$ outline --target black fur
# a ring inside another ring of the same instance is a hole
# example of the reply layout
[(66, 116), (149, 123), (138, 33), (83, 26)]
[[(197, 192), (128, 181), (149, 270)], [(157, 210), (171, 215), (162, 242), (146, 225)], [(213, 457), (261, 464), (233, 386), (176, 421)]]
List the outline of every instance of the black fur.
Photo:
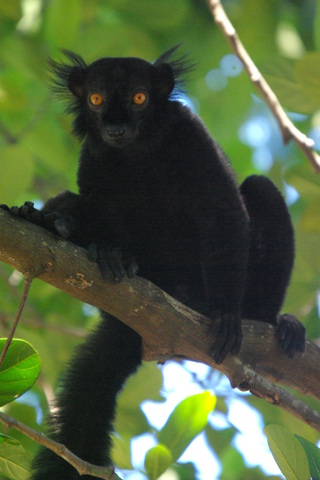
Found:
[[(290, 356), (304, 347), (304, 327), (291, 316), (278, 316), (293, 266), (294, 252), (293, 230), (285, 203), (274, 185), (267, 178), (254, 176), (248, 178), (239, 191), (225, 154), (210, 136), (198, 117), (175, 99), (176, 87), (181, 85), (178, 77), (188, 70), (182, 61), (170, 60), (175, 48), (167, 52), (152, 64), (138, 58), (103, 58), (88, 66), (78, 55), (66, 51), (69, 64), (50, 62), (56, 78), (56, 90), (69, 98), (69, 110), (75, 115), (74, 133), (84, 139), (78, 174), (79, 195), (66, 192), (48, 201), (42, 212), (36, 211), (30, 203), (15, 212), (89, 249), (91, 257), (98, 262), (103, 276), (119, 282), (126, 273), (131, 277), (136, 273), (138, 264), (140, 274), (192, 308), (220, 322), (221, 328), (219, 338), (212, 348), (212, 356), (220, 363), (228, 353), (238, 354), (241, 343), (241, 316), (277, 324), (279, 341)], [(58, 400), (59, 410), (52, 422), (53, 437), (90, 462), (110, 465), (110, 436), (116, 397), (127, 376), (134, 372), (141, 361), (141, 340), (138, 335), (104, 312), (101, 326), (75, 354)], [(37, 458), (33, 480), (67, 480), (80, 478), (74, 470), (51, 453), (43, 450)], [(137, 105), (132, 101), (137, 91), (145, 101)], [(99, 105), (90, 104), (91, 93), (94, 101)]]
[[(102, 312), (103, 320), (97, 330), (91, 334), (85, 344), (81, 345), (77, 350), (61, 385), (61, 390), (57, 398), (57, 404), (60, 410), (51, 418), (50, 437), (62, 443), (81, 458), (95, 464), (102, 465), (111, 465), (112, 461), (110, 457), (112, 424), (115, 415), (116, 395), (121, 389), (127, 377), (131, 375), (141, 363), (141, 344), (140, 337), (118, 320)], [(31, 478), (35, 480), (60, 480), (91, 479), (95, 477), (85, 475), (80, 477), (72, 466), (48, 449), (42, 448), (36, 457), (33, 466), (34, 473)]]

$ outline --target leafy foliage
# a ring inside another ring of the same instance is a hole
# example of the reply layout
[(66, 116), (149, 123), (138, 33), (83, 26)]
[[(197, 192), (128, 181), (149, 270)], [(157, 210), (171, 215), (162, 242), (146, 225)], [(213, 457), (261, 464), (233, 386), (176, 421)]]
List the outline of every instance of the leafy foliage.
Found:
[(171, 466), (173, 462), (177, 461), (183, 452), (197, 435), (206, 427), (208, 415), (214, 408), (216, 398), (209, 392), (204, 392), (186, 398), (181, 402), (176, 407), (169, 417), (165, 425), (157, 434), (158, 445), (150, 449), (147, 453), (145, 459), (145, 467), (150, 479), (156, 479)]
[(311, 476), (312, 480), (316, 480), (320, 479), (320, 449), (316, 447), (313, 443), (298, 435), (293, 435), (284, 427), (277, 425), (268, 425), (264, 430), (268, 438), (269, 446), (282, 472), (285, 476), (287, 480), (296, 480), (308, 478)]
[(203, 393), (188, 397), (179, 404), (171, 414), (166, 423), (158, 435), (159, 442), (162, 444), (167, 446), (171, 453), (173, 460), (177, 460), (190, 443), (192, 439), (204, 429), (207, 423), (208, 414), (214, 409), (215, 401), (215, 397), (209, 392), (203, 392)]
[(170, 451), (165, 445), (159, 444), (156, 446), (151, 448), (147, 453), (145, 459), (145, 468), (148, 474), (148, 477), (152, 480), (156, 480), (163, 473), (168, 469), (173, 462), (173, 459)]
[[(13, 339), (6, 355), (0, 369), (0, 406), (7, 404), (20, 396), (31, 387), (39, 375), (41, 367), (41, 361), (39, 355), (29, 343), (23, 340)], [(6, 339), (0, 339), (0, 352), (4, 347)]]
[[(0, 146), (1, 154), (0, 203), (20, 204), (27, 199), (41, 202), (65, 189), (76, 190), (76, 175), (79, 146), (71, 136), (70, 119), (63, 115), (63, 105), (57, 103), (48, 89), (47, 56), (59, 58), (59, 48), (64, 47), (79, 52), (88, 63), (101, 56), (137, 56), (152, 60), (165, 50), (182, 41), (181, 51), (188, 52), (198, 67), (189, 79), (187, 100), (201, 116), (211, 132), (228, 154), (240, 182), (250, 173), (266, 173), (286, 194), (292, 186), (298, 195), (288, 198), (296, 232), (296, 265), (284, 308), (294, 314), (306, 324), (309, 339), (316, 339), (320, 334), (317, 294), (319, 290), (320, 253), (320, 183), (308, 163), (294, 145), (284, 147), (278, 129), (242, 69), (226, 68), (230, 48), (210, 17), (205, 1), (193, 0), (109, 0), (81, 1), (10, 0), (0, 2)], [(316, 146), (320, 146), (319, 114), (320, 98), (319, 93), (320, 9), (318, 0), (258, 0), (233, 0), (224, 2), (227, 11), (249, 53), (267, 77), (286, 108), (293, 112), (299, 129), (314, 136)], [(228, 420), (232, 403), (224, 398), (228, 395), (233, 399), (235, 394), (212, 372), (203, 378), (196, 374), (190, 375), (189, 380), (199, 391), (214, 388), (218, 398), (215, 412), (209, 415), (209, 424), (204, 419), (210, 410), (205, 407), (202, 420), (187, 438), (182, 434), (173, 449), (166, 427), (157, 433), (150, 419), (141, 412), (139, 405), (145, 398), (159, 402), (166, 393), (161, 389), (162, 377), (158, 368), (151, 364), (143, 367), (121, 395), (116, 431), (114, 457), (121, 468), (132, 470), (131, 438), (146, 433), (159, 443), (153, 450), (147, 449), (146, 469), (152, 479), (168, 464), (180, 479), (197, 479), (196, 469), (191, 463), (173, 463), (197, 431), (204, 429), (208, 449), (219, 457), (216, 478), (258, 480), (267, 476), (257, 467), (250, 468), (239, 452), (237, 441), (243, 434), (249, 443), (253, 434), (239, 431)], [(42, 359), (42, 383), (48, 386), (46, 393), (56, 384), (57, 378), (74, 347), (97, 320), (97, 312), (38, 281), (34, 281), (19, 329), (18, 335), (34, 345)], [(4, 265), (0, 265), (0, 315), (2, 336), (6, 336), (20, 296), (20, 278)], [(316, 433), (282, 411), (256, 398), (247, 396), (240, 399), (255, 412), (259, 410), (262, 423), (278, 423), (314, 443), (318, 440)], [(5, 406), (6, 411), (33, 426), (42, 421), (47, 410), (47, 397), (37, 384), (30, 391), (31, 405), (26, 405), (27, 396)], [(17, 458), (12, 449), (21, 447), (6, 441), (0, 444), (0, 459)], [(35, 446), (20, 434), (13, 434), (29, 452), (34, 452)], [(19, 388), (11, 391), (3, 401), (8, 401), (23, 392), (21, 377), (16, 384)], [(0, 461), (1, 474), (7, 478), (26, 478), (10, 476), (13, 472)], [(286, 451), (286, 437), (276, 440), (282, 454)], [(201, 468), (201, 455), (191, 458)], [(223, 422), (223, 428), (215, 426), (216, 418)], [(173, 428), (171, 416), (167, 424)], [(134, 467), (142, 472), (145, 466)], [(262, 465), (262, 460), (257, 458), (256, 464)]]
[(306, 453), (310, 469), (311, 478), (314, 480), (320, 479), (320, 449), (310, 442), (302, 437), (301, 436), (295, 435), (295, 436), (299, 441), (302, 445)]
[(21, 445), (15, 445), (10, 442), (0, 442), (0, 471), (6, 478), (14, 480), (25, 480), (29, 477), (30, 473), (29, 471), (31, 458), (29, 454), (23, 449)]
[(264, 429), (268, 439), (269, 446), (282, 472), (285, 476), (287, 480), (297, 480), (310, 477), (310, 474), (308, 462), (306, 454), (301, 444), (294, 436), (283, 427), (275, 425), (269, 425)]

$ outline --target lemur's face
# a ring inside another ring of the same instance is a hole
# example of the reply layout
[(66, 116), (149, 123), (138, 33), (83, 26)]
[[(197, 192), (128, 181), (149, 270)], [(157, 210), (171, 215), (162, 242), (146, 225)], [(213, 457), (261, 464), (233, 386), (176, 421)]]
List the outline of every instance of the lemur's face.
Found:
[(137, 138), (147, 127), (150, 121), (154, 122), (158, 109), (167, 101), (173, 86), (173, 76), (169, 66), (156, 67), (146, 61), (135, 58), (104, 58), (95, 62), (85, 69), (75, 67), (71, 69), (68, 79), (68, 86), (75, 98), (78, 116), (76, 120), (81, 126), (82, 133), (89, 133), (96, 138), (115, 148), (119, 148), (129, 145), (134, 142)]

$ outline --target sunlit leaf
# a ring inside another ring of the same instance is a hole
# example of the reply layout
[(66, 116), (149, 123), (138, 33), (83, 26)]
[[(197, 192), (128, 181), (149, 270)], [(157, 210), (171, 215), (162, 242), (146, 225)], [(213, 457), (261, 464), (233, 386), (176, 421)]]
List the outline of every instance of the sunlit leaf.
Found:
[(280, 469), (287, 480), (302, 480), (310, 478), (310, 474), (307, 456), (301, 444), (290, 431), (281, 426), (275, 425), (269, 425), (263, 429), (268, 439), (268, 443), (274, 457)]
[(156, 480), (160, 475), (166, 471), (168, 467), (172, 464), (172, 457), (171, 453), (165, 445), (159, 444), (156, 446), (151, 448), (147, 453), (145, 457), (145, 468), (148, 474), (150, 480)]
[[(41, 365), (41, 361), (39, 355), (29, 343), (23, 340), (17, 339), (13, 339), (11, 344), (0, 369), (0, 405), (3, 405), (12, 401), (21, 395), (31, 387), (40, 373)], [(0, 339), (0, 352), (3, 349), (6, 339)]]
[(207, 423), (208, 414), (214, 409), (216, 398), (208, 391), (191, 396), (183, 400), (173, 411), (163, 428), (159, 433), (158, 438), (160, 443), (166, 445), (171, 452), (174, 461), (178, 459), (191, 442), (205, 427)]

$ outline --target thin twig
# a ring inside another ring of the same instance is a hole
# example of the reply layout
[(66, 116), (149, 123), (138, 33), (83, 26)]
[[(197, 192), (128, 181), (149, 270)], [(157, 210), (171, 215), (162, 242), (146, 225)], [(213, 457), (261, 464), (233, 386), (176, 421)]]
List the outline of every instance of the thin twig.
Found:
[(0, 366), (1, 366), (3, 362), (9, 348), (15, 332), (17, 327), (28, 296), (32, 281), (32, 277), (25, 277), (25, 279), (21, 298), (16, 316), (14, 320), (8, 336), (5, 344), (0, 356)]
[(269, 402), (276, 406), (280, 406), (290, 413), (316, 430), (320, 433), (320, 413), (310, 407), (292, 395), (281, 387), (273, 383), (259, 375), (253, 370), (245, 367), (246, 373), (246, 379), (238, 385), (238, 388), (243, 391), (249, 390), (252, 394)]
[[(23, 325), (31, 328), (38, 329), (40, 328), (49, 331), (54, 331), (60, 334), (74, 337), (85, 338), (88, 333), (87, 329), (83, 327), (68, 327), (46, 323), (39, 311), (34, 305), (27, 303), (24, 308), (24, 318)], [(0, 276), (6, 283), (11, 295), (18, 300), (22, 297), (20, 291), (17, 287), (17, 285), (12, 285), (8, 280), (8, 272), (0, 264)], [(7, 315), (2, 312), (0, 314), (0, 323), (4, 325), (8, 329), (12, 322), (12, 315)], [(33, 277), (42, 271), (39, 267), (38, 270), (33, 271), (31, 276)], [(29, 270), (29, 277), (30, 275), (30, 268)], [(26, 312), (28, 312), (27, 317)]]
[(48, 438), (42, 433), (31, 428), (12, 417), (0, 412), (0, 421), (9, 428), (13, 428), (21, 432), (39, 444), (49, 449), (61, 457), (73, 466), (77, 470), (80, 475), (89, 475), (107, 480), (121, 480), (114, 472), (113, 467), (103, 467), (89, 464), (89, 463), (82, 460), (74, 454), (62, 444)]
[(226, 14), (221, 4), (220, 0), (207, 0), (209, 8), (213, 16), (214, 20), (225, 36), (234, 52), (241, 61), (251, 81), (258, 88), (267, 104), (277, 120), (282, 133), (284, 143), (287, 143), (290, 139), (294, 140), (297, 145), (308, 159), (316, 172), (320, 172), (320, 157), (313, 149), (314, 145), (314, 141), (308, 137), (295, 127), (286, 114), (275, 94), (254, 63), (240, 40), (234, 28)]

